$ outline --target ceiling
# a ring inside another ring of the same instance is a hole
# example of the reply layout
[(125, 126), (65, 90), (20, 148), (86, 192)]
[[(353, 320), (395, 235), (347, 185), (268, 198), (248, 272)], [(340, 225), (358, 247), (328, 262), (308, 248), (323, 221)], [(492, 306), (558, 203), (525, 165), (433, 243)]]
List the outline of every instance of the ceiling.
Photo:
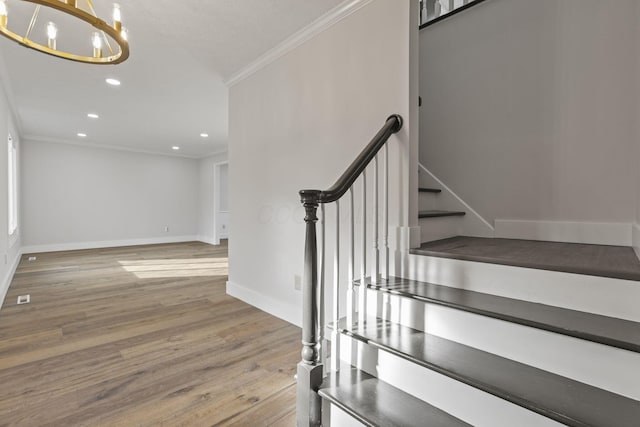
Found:
[[(23, 139), (66, 142), (192, 157), (199, 157), (226, 150), (228, 133), (228, 91), (224, 82), (259, 57), (339, 4), (343, 0), (120, 0), (124, 24), (129, 30), (131, 57), (120, 65), (91, 65), (72, 62), (48, 56), (21, 46), (0, 36), (0, 72), (11, 102), (16, 110)], [(20, 0), (8, 0), (10, 25), (28, 21), (34, 5)], [(112, 1), (93, 0), (100, 17), (109, 18)], [(71, 25), (56, 17), (59, 29), (58, 48), (64, 41), (64, 32), (72, 32)], [(49, 18), (43, 8), (34, 31), (44, 32), (44, 27)], [(122, 81), (121, 87), (111, 87), (104, 82), (110, 76)], [(88, 119), (87, 113), (99, 113), (100, 119)], [(82, 36), (69, 39), (69, 45), (86, 38)], [(77, 133), (86, 133), (86, 138), (77, 137)], [(200, 133), (207, 133), (209, 138), (201, 138)], [(180, 146), (180, 151), (173, 151), (172, 146)]]

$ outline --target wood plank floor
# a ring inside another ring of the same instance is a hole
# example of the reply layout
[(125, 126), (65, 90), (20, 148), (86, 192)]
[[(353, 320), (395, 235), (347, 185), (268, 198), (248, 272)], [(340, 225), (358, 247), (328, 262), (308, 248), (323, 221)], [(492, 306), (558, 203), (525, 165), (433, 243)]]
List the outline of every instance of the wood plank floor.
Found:
[[(0, 426), (290, 426), (295, 425), (295, 367), (300, 357), (300, 329), (224, 294), (227, 275), (227, 246), (188, 243), (38, 254), (35, 261), (29, 262), (26, 255), (22, 259), (0, 313)], [(17, 296), (30, 293), (32, 303), (16, 306)]]

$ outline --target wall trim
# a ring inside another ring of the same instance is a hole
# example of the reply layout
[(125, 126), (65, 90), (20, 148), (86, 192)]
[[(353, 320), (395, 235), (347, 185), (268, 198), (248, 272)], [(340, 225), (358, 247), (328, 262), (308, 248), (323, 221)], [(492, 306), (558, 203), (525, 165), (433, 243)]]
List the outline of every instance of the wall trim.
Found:
[(235, 283), (227, 281), (226, 288), (226, 294), (240, 300), (261, 310), (299, 327), (302, 325), (302, 314), (301, 305), (293, 306), (289, 305), (271, 297)]
[(55, 244), (39, 245), (23, 246), (22, 251), (23, 254), (50, 252), (108, 248), (117, 247), (135, 246), (159, 244), (174, 243), (191, 242), (200, 240), (199, 236), (191, 235), (193, 236), (176, 236), (149, 238), (130, 239), (106, 241), (79, 242)]
[(633, 225), (632, 232), (632, 242), (634, 250), (638, 258), (640, 259), (640, 224), (637, 223)]
[(420, 169), (426, 173), (441, 186), (443, 191), (445, 191), (451, 195), (457, 202), (463, 205), (466, 211), (474, 216), (484, 224), (491, 232), (495, 231), (495, 227), (492, 225), (482, 216), (467, 203), (459, 196), (453, 191), (441, 180), (430, 171), (422, 164), (418, 163)]
[(213, 238), (209, 236), (197, 236), (196, 240), (200, 242), (205, 243), (211, 245), (215, 245), (213, 246), (219, 245), (219, 241), (217, 244)]
[[(113, 145), (94, 143), (87, 141), (80, 142), (57, 138), (48, 137), (33, 135), (24, 135), (21, 140), (44, 143), (51, 143), (78, 146), (86, 148), (90, 148), (111, 150), (128, 152), (151, 155), (170, 157), (194, 160), (198, 160), (204, 157), (200, 156), (192, 156), (181, 154), (168, 153), (164, 152), (149, 150), (139, 149), (117, 145)], [(205, 157), (210, 156), (207, 154)]]
[(609, 223), (587, 222), (518, 220), (495, 219), (495, 237), (563, 242), (607, 245), (632, 246), (632, 223)]
[(318, 35), (358, 10), (371, 2), (373, 0), (347, 0), (314, 21), (310, 24), (292, 35), (229, 78), (223, 83), (230, 87), (247, 78), (256, 72)]
[(5, 276), (0, 284), (0, 309), (2, 308), (3, 304), (16, 271), (19, 264), (22, 258), (23, 252), (20, 248), (17, 253), (10, 267)]

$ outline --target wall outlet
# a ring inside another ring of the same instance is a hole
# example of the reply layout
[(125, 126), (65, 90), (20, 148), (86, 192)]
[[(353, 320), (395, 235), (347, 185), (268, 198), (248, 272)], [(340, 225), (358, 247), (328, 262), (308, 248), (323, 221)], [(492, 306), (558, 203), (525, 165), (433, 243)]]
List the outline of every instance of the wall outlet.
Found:
[(165, 226), (164, 229), (165, 232), (169, 232), (169, 226)]
[(37, 257), (35, 256), (29, 256), (28, 258), (28, 262), (31, 262), (36, 261)]
[(302, 290), (302, 280), (301, 276), (297, 275), (294, 275), (294, 289), (299, 291)]

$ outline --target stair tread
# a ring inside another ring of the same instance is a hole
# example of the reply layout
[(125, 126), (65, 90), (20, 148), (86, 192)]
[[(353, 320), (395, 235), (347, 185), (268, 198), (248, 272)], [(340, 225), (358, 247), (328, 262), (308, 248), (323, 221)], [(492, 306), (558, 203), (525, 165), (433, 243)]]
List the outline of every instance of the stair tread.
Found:
[(499, 296), (402, 278), (391, 277), (373, 285), (369, 277), (366, 282), (369, 288), (393, 294), (416, 299), (503, 320), (578, 338), (640, 353), (640, 323), (616, 318)]
[(359, 324), (348, 330), (345, 319), (341, 320), (340, 327), (341, 332), (425, 367), (567, 425), (572, 426), (637, 427), (640, 416), (640, 402), (549, 372), (404, 326), (374, 318)]
[(441, 193), (442, 191), (441, 189), (426, 187), (419, 187), (419, 192), (430, 193)]
[(458, 427), (470, 425), (435, 407), (412, 396), (354, 367), (345, 366), (339, 372), (329, 374), (319, 391), (320, 396), (338, 406), (364, 424), (370, 426), (396, 426), (417, 427), (427, 425), (434, 427)]
[(419, 255), (521, 267), (622, 279), (640, 281), (640, 262), (631, 247), (573, 243), (540, 241), (516, 239), (471, 237), (465, 236), (457, 236), (422, 244), (420, 248), (410, 250), (412, 254)]
[(461, 211), (455, 211), (435, 210), (424, 210), (419, 212), (419, 218), (435, 218), (440, 217), (461, 216), (465, 216), (467, 212)]

